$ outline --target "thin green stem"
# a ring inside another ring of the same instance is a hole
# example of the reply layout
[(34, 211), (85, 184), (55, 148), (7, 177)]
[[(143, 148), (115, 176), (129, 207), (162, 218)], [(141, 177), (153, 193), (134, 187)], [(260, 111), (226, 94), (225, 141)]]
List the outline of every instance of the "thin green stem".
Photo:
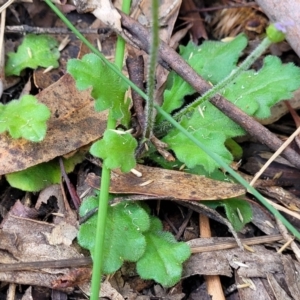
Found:
[(144, 138), (150, 138), (153, 129), (154, 123), (154, 110), (155, 92), (156, 66), (158, 57), (159, 39), (159, 23), (158, 19), (159, 9), (159, 0), (152, 0), (152, 6), (151, 10), (152, 14), (151, 39), (151, 45), (149, 53), (149, 60), (147, 77), (147, 90), (148, 100), (146, 103), (145, 111), (146, 117), (145, 127), (143, 135)]
[(110, 176), (110, 171), (103, 163), (101, 178), (101, 183), (99, 197), (99, 206), (97, 218), (97, 228), (95, 240), (95, 245), (93, 261), (93, 265), (91, 287), (91, 295), (90, 300), (99, 300), (99, 291), (101, 287), (101, 282), (103, 263), (103, 258), (104, 240), (106, 224), (108, 204), (109, 199), (108, 194), (109, 196)]
[(201, 104), (210, 99), (218, 93), (223, 89), (231, 82), (237, 78), (241, 73), (249, 69), (252, 64), (269, 48), (272, 42), (267, 36), (244, 61), (224, 79), (205, 93), (200, 97), (190, 104), (186, 106), (181, 110), (178, 113), (174, 114), (174, 119), (179, 120), (186, 114), (194, 109)]
[[(101, 282), (103, 263), (103, 257), (107, 214), (109, 198), (109, 192), (111, 171), (106, 166), (104, 161), (102, 169), (99, 198), (99, 207), (97, 219), (97, 227), (95, 241), (95, 247), (94, 251), (92, 276), (91, 287), (91, 300), (99, 300), (99, 291), (101, 287)], [(115, 58), (115, 66), (119, 69), (117, 70), (122, 70), (124, 57), (125, 47), (125, 41), (118, 35)], [(115, 129), (117, 121), (113, 117), (112, 111), (109, 111), (109, 114), (107, 124), (107, 129)], [(130, 10), (131, 0), (124, 0), (122, 5), (122, 9), (124, 13), (129, 13)]]
[(90, 43), (84, 37), (72, 24), (64, 15), (51, 1), (52, 0), (44, 0), (47, 4), (57, 15), (66, 25), (90, 50), (95, 54), (100, 57), (105, 64), (117, 74), (133, 89), (140, 95), (145, 99), (147, 99), (148, 98), (146, 94), (140, 89), (128, 78), (113, 64), (108, 61), (103, 54)]

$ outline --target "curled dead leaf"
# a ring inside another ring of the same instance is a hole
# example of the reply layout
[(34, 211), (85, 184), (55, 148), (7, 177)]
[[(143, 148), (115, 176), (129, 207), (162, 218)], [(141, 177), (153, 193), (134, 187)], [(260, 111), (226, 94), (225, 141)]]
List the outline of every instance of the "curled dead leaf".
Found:
[[(142, 177), (138, 177), (133, 174), (129, 173), (126, 174), (117, 172), (112, 172), (110, 191), (111, 193), (130, 194), (138, 194), (155, 196), (179, 200), (209, 200), (226, 199), (236, 197), (245, 194), (245, 190), (241, 185), (213, 180), (202, 176), (176, 171), (150, 167), (149, 166), (137, 165), (136, 170), (142, 173)], [(94, 188), (99, 188), (99, 182), (100, 178), (94, 174), (90, 173), (87, 178), (87, 183)]]

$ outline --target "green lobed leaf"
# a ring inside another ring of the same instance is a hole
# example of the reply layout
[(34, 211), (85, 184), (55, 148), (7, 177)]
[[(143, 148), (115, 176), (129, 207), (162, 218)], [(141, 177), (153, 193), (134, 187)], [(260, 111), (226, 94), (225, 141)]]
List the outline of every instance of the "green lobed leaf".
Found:
[(291, 98), (294, 91), (300, 87), (300, 68), (291, 63), (286, 64), (282, 64), (280, 59), (274, 56), (267, 56), (264, 60), (264, 66), (257, 72), (250, 70), (241, 74), (235, 81), (231, 83), (222, 91), (222, 95), (225, 97), (249, 115), (254, 116), (260, 119), (266, 118), (270, 116), (270, 107), (282, 100)]
[[(218, 207), (224, 207), (226, 215), (228, 219), (232, 225), (235, 230), (238, 231), (242, 230), (243, 227), (252, 220), (253, 214), (251, 206), (247, 201), (240, 199), (225, 199), (227, 200), (217, 201), (205, 201), (202, 203), (214, 209)], [(239, 212), (240, 214), (242, 218), (239, 217)]]
[(159, 219), (151, 217), (151, 224), (149, 229), (145, 234), (147, 245), (147, 247), (142, 257), (137, 262), (137, 273), (144, 279), (152, 279), (166, 287), (170, 287), (177, 283), (181, 279), (182, 267), (182, 263), (189, 258), (191, 252), (189, 246), (183, 242), (177, 242), (171, 233), (162, 231), (162, 225)]
[[(200, 105), (200, 109), (194, 111), (191, 117), (183, 117), (180, 124), (185, 128), (199, 140), (212, 150), (212, 152), (218, 154), (228, 165), (232, 160), (232, 155), (227, 149), (224, 144), (227, 139), (232, 137), (244, 135), (244, 130), (238, 125), (226, 116), (210, 103), (208, 101), (207, 103)], [(193, 168), (198, 165), (202, 165), (207, 172), (212, 173), (218, 166), (214, 160), (176, 129), (172, 129), (163, 139), (175, 153), (177, 158), (182, 162), (186, 164), (188, 168)]]
[(98, 111), (102, 111), (108, 109), (112, 109), (112, 114), (115, 119), (120, 119), (124, 117), (128, 118), (129, 110), (129, 98), (124, 95), (128, 87), (128, 86), (116, 73), (106, 66), (99, 57), (94, 54), (86, 54), (81, 60), (75, 59), (70, 59), (67, 64), (67, 70), (76, 81), (76, 87), (81, 90), (92, 88), (91, 94), (95, 101), (95, 109)]
[(90, 153), (95, 156), (103, 159), (107, 168), (111, 169), (120, 168), (122, 172), (128, 172), (135, 167), (136, 163), (135, 156), (135, 150), (137, 146), (137, 142), (131, 134), (122, 131), (110, 130), (106, 130), (103, 137), (100, 141), (95, 142), (90, 149)]
[(14, 100), (5, 105), (0, 103), (0, 133), (3, 133), (4, 131), (8, 131), (12, 138), (16, 139), (21, 137), (33, 142), (39, 142), (43, 140), (46, 134), (47, 126), (46, 122), (50, 117), (50, 110), (43, 103), (38, 103), (37, 99), (33, 96), (29, 95), (25, 95), (19, 100)]
[(39, 66), (46, 68), (52, 66), (56, 69), (59, 65), (58, 60), (60, 56), (58, 49), (58, 42), (53, 37), (46, 35), (27, 34), (24, 38), (23, 42), (18, 48), (17, 53), (9, 52), (5, 70), (6, 76), (16, 75), (20, 75), (20, 72), (26, 68), (30, 68), (35, 69)]
[[(120, 268), (125, 260), (135, 262), (142, 256), (145, 251), (146, 245), (146, 240), (143, 234), (149, 228), (150, 224), (148, 213), (137, 203), (129, 202), (131, 203), (120, 203), (115, 206), (109, 206), (108, 210), (104, 244), (103, 269), (103, 274), (111, 274)], [(78, 235), (78, 241), (81, 246), (87, 249), (89, 249), (93, 257), (98, 254), (93, 252), (94, 250), (96, 230), (97, 214), (95, 214), (84, 223), (80, 227)], [(90, 210), (98, 206), (98, 199), (95, 197), (90, 197), (84, 200), (80, 208), (80, 216), (84, 216)]]
[[(197, 72), (206, 80), (214, 84), (216, 84), (230, 74), (230, 73), (235, 67), (242, 50), (247, 46), (247, 39), (244, 35), (240, 35), (230, 42), (206, 41), (200, 46), (197, 46), (191, 42), (185, 47), (180, 45), (180, 54), (193, 68)], [(195, 92), (194, 90), (185, 80), (171, 72), (168, 81), (168, 86), (164, 93), (164, 101), (162, 107), (166, 112), (170, 113), (174, 110), (181, 107), (185, 96), (189, 95)], [(159, 114), (156, 121), (160, 122), (162, 118)]]
[[(241, 34), (231, 41), (230, 42), (210, 41), (206, 41), (200, 46), (192, 46), (191, 48), (187, 48), (181, 51), (181, 55), (184, 57), (189, 55), (188, 62), (205, 80), (210, 82), (214, 85), (221, 81), (230, 74), (232, 70), (236, 67), (237, 62), (243, 50), (247, 45), (248, 41), (245, 35)], [(194, 50), (190, 50), (194, 47)]]
[[(61, 172), (58, 160), (55, 159), (49, 162), (39, 164), (21, 171), (8, 174), (5, 175), (7, 180), (11, 186), (25, 191), (33, 192), (37, 192), (50, 185), (60, 183), (61, 179)], [(77, 153), (71, 157), (67, 159), (63, 159), (66, 172), (68, 173), (72, 172), (75, 167), (78, 163), (82, 162), (85, 156), (83, 153)]]

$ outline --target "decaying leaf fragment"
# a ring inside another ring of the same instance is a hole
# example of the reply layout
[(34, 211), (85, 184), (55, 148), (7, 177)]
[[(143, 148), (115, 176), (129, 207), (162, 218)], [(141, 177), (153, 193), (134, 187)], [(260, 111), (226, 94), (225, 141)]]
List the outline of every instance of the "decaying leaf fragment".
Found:
[[(186, 277), (197, 274), (206, 275), (217, 275), (232, 276), (232, 268), (237, 269), (238, 275), (246, 277), (266, 277), (269, 272), (274, 273), (283, 273), (283, 267), (280, 255), (274, 251), (268, 250), (263, 246), (251, 246), (255, 252), (244, 251), (238, 248), (218, 251), (206, 252), (194, 254), (185, 264), (184, 273), (184, 277)], [(209, 238), (203, 239), (197, 239), (197, 245), (208, 245), (213, 244), (218, 241), (226, 241), (227, 238)], [(188, 244), (194, 243), (191, 240)]]
[[(138, 194), (169, 198), (179, 200), (212, 200), (232, 198), (245, 194), (245, 190), (241, 185), (218, 181), (201, 176), (186, 173), (178, 171), (169, 170), (140, 165), (137, 165), (136, 170), (142, 173), (142, 177), (138, 177), (131, 173), (127, 174), (123, 174), (119, 172), (112, 172), (110, 191), (111, 193), (128, 194)], [(90, 173), (87, 178), (87, 181), (89, 185), (95, 188), (99, 188), (99, 182), (100, 178), (95, 175)]]
[(103, 23), (117, 31), (120, 32), (122, 31), (121, 26), (121, 17), (117, 10), (115, 9), (110, 0), (78, 0), (80, 1), (76, 1), (76, 8), (79, 13), (86, 13), (88, 12), (93, 13), (96, 18), (100, 19)]
[[(55, 227), (55, 225), (48, 223), (15, 216), (9, 213), (1, 225), (2, 228), (0, 232), (1, 240), (6, 242), (1, 244), (0, 257), (0, 262), (3, 263), (33, 262), (38, 261), (68, 259), (81, 257), (81, 254), (73, 247), (62, 244), (50, 245), (45, 237), (46, 235), (50, 235)], [(0, 272), (0, 280), (19, 284), (36, 285), (52, 288), (52, 282), (58, 280), (60, 276), (67, 273), (69, 269), (63, 268), (65, 269), (44, 269), (38, 272), (34, 271)], [(72, 288), (71, 288), (64, 289), (71, 292)]]

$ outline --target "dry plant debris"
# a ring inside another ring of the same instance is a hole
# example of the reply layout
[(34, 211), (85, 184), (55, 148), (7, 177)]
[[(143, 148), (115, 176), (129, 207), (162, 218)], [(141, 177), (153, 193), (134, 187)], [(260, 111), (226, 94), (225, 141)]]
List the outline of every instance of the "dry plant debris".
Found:
[[(136, 273), (127, 266), (102, 286), (101, 295), (110, 299), (151, 299), (155, 297), (170, 299), (204, 299), (210, 298), (202, 284), (202, 275), (219, 275), (231, 277), (236, 289), (231, 290), (226, 286), (227, 292), (243, 300), (254, 299), (300, 299), (300, 289), (298, 277), (300, 265), (293, 257), (291, 250), (286, 250), (287, 254), (278, 254), (273, 248), (278, 249), (281, 245), (274, 241), (267, 246), (249, 246), (251, 251), (234, 248), (193, 254), (184, 267), (183, 280), (170, 291), (150, 282), (136, 281)], [(74, 81), (69, 74), (65, 74), (64, 63), (69, 58), (83, 55), (86, 51), (83, 45), (76, 54), (66, 51), (65, 56), (60, 62), (61, 70), (43, 76), (42, 71), (34, 71), (35, 88), (40, 89), (36, 99), (48, 106), (51, 112), (46, 139), (41, 143), (33, 143), (22, 140), (10, 140), (6, 134), (0, 134), (0, 175), (19, 171), (73, 152), (101, 138), (106, 126), (107, 112), (95, 112), (94, 103), (89, 90), (80, 92), (76, 89)], [(0, 264), (54, 260), (85, 258), (88, 265), (90, 258), (83, 255), (74, 242), (78, 228), (77, 214), (69, 206), (60, 186), (54, 185), (45, 189), (40, 193), (35, 205), (28, 207), (15, 199), (15, 203), (1, 222), (0, 237)], [(298, 4), (293, 0), (278, 4), (271, 0), (258, 0), (259, 7), (252, 2), (252, 7), (229, 8), (237, 4), (232, 1), (223, 1), (217, 4), (224, 7), (215, 14), (200, 10), (210, 5), (204, 1), (185, 1), (181, 8), (181, 1), (164, 0), (160, 7), (160, 37), (169, 45), (174, 30), (179, 33), (176, 22), (179, 17), (189, 24), (180, 34), (189, 30), (195, 42), (208, 36), (226, 37), (235, 36), (240, 32), (245, 32), (255, 40), (262, 34), (270, 16), (272, 21), (284, 21), (288, 19), (296, 23), (286, 37), (293, 49), (299, 54), (299, 28), (295, 14), (299, 13)], [(187, 206), (196, 212), (200, 211), (192, 201), (222, 199), (237, 197), (245, 194), (245, 190), (237, 184), (218, 181), (182, 172), (138, 165), (136, 169), (142, 176), (113, 172), (111, 180), (111, 193), (132, 195), (140, 199), (161, 199), (184, 200), (184, 205), (170, 202), (171, 209), (181, 210), (182, 218), (165, 209), (163, 204), (155, 210), (165, 213), (164, 225), (171, 221), (175, 229), (180, 227), (187, 214), (182, 206)], [(79, 287), (84, 293), (89, 294), (90, 267), (66, 268), (53, 267), (40, 270), (0, 271), (0, 282), (30, 285), (23, 297), (31, 297), (35, 286), (47, 287), (71, 294)], [(299, 172), (296, 168), (284, 167), (279, 160), (277, 166), (274, 162), (264, 175), (272, 180), (260, 180), (256, 185), (265, 194), (294, 212), (298, 219), (291, 219), (299, 229)], [(95, 1), (80, 2), (76, 9), (82, 12), (91, 12), (106, 24), (97, 25), (109, 33), (101, 36), (103, 49), (113, 58), (115, 37), (110, 28), (124, 34), (121, 21), (130, 28), (127, 22), (108, 0), (102, 0), (103, 7), (100, 11)], [(49, 10), (45, 10), (46, 18), (38, 20), (44, 9), (43, 3), (27, 4), (19, 3), (10, 7), (8, 13), (11, 20), (15, 17), (24, 20), (25, 7), (36, 26), (50, 26), (55, 23), (61, 25)], [(253, 211), (252, 224), (247, 225), (243, 233), (253, 235), (259, 230), (267, 235), (278, 235), (279, 230), (273, 218), (256, 203), (252, 203)], [(130, 15), (149, 30), (151, 5), (149, 0), (137, 2)], [(92, 173), (99, 168), (85, 162), (74, 175), (83, 176), (91, 187), (99, 188), (99, 177)], [(42, 206), (50, 203), (53, 196), (57, 205), (51, 224), (37, 219)], [(255, 174), (265, 160), (256, 151), (243, 167), (250, 173)], [(202, 238), (191, 240), (189, 244), (201, 243), (214, 248), (221, 242), (235, 243), (232, 238)], [(272, 108), (272, 116), (261, 124), (272, 124), (288, 112), (288, 108), (281, 103)], [(162, 94), (169, 71), (160, 65), (157, 69), (157, 85)], [(127, 49), (129, 56), (143, 55), (146, 65), (148, 56), (145, 51), (132, 47), (142, 41), (132, 40)], [(194, 230), (193, 235), (198, 236), (195, 224), (195, 217), (190, 215), (183, 236), (188, 236), (188, 231)], [(289, 102), (295, 110), (300, 108), (299, 90)], [(290, 52), (289, 48), (279, 47), (270, 51), (277, 51), (283, 56)], [(11, 40), (6, 42), (7, 49), (17, 43)], [(74, 10), (75, 6), (64, 6), (63, 10)], [(214, 229), (216, 235), (222, 235), (220, 227)], [(196, 283), (196, 287), (188, 286), (189, 280)], [(4, 201), (9, 198), (3, 193), (0, 197)], [(1, 187), (7, 189), (2, 176)], [(90, 37), (94, 41), (97, 36), (94, 32)], [(72, 37), (73, 46), (79, 46)], [(294, 149), (299, 152), (299, 146), (293, 145)], [(281, 8), (274, 10), (275, 3)], [(248, 6), (246, 2), (241, 1), (241, 5)], [(299, 62), (293, 53), (292, 58)], [(214, 22), (208, 22), (213, 17)]]
[[(240, 185), (212, 180), (206, 177), (175, 171), (158, 168), (154, 168), (147, 166), (139, 165), (135, 168), (142, 176), (137, 176), (131, 173), (125, 174), (113, 172), (111, 182), (112, 183), (110, 192), (118, 194), (139, 194), (151, 196), (168, 198), (176, 200), (211, 200), (232, 198), (243, 195), (245, 191)], [(99, 178), (93, 174), (89, 174), (87, 178), (88, 184), (94, 188), (99, 188)]]

